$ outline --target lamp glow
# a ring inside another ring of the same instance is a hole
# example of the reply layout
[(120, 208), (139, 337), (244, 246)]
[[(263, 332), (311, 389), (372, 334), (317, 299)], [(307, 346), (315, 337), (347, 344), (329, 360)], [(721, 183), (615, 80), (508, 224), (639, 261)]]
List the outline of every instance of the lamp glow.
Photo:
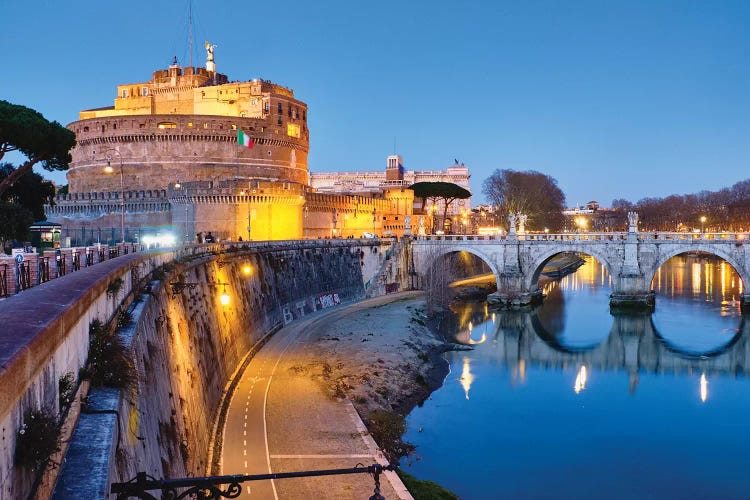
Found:
[(252, 268), (249, 264), (245, 264), (242, 268), (242, 271), (244, 275), (249, 276), (252, 272)]
[(229, 305), (230, 301), (230, 296), (225, 292), (224, 290), (220, 296), (220, 300), (221, 304), (225, 306)]

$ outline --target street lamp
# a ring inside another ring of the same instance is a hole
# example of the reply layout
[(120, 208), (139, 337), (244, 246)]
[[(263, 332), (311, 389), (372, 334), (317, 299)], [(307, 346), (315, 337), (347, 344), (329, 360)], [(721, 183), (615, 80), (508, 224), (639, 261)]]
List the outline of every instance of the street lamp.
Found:
[(701, 227), (701, 233), (705, 232), (704, 231), (704, 225), (707, 219), (706, 216), (702, 216), (700, 217)]
[(122, 157), (118, 150), (112, 148), (105, 151), (107, 161), (107, 165), (104, 170), (108, 175), (114, 173), (114, 169), (111, 165), (111, 159), (110, 152), (114, 152), (117, 154), (119, 161), (120, 185), (121, 223), (121, 233), (122, 243), (125, 243), (124, 214), (125, 210), (124, 193), (124, 183), (123, 166)]

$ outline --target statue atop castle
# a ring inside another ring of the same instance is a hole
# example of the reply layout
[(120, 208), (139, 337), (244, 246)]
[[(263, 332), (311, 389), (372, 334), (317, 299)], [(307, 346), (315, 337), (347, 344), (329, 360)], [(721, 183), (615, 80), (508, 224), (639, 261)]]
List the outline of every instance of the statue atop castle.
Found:
[(205, 48), (207, 52), (206, 70), (210, 72), (215, 72), (214, 51), (217, 46), (218, 45), (212, 44), (208, 41), (205, 42)]

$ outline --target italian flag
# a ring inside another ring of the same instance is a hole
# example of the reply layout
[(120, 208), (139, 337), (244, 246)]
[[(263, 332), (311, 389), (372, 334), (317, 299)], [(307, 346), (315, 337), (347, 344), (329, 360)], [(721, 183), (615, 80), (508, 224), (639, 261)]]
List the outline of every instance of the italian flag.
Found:
[(254, 145), (254, 142), (252, 138), (241, 130), (238, 129), (238, 145), (252, 149)]

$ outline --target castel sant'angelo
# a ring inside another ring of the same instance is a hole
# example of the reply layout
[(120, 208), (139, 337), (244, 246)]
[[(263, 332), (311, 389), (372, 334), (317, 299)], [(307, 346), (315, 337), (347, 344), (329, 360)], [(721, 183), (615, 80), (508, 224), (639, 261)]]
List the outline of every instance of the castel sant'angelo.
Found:
[[(46, 207), (49, 220), (62, 224), (62, 238), (70, 237), (74, 244), (89, 244), (97, 228), (120, 232), (120, 215), (124, 206), (126, 239), (131, 241), (148, 231), (174, 231), (177, 240), (193, 240), (196, 234), (210, 232), (220, 239), (251, 239), (255, 240), (361, 236), (365, 233), (400, 235), (409, 232), (414, 199), (413, 192), (406, 187), (414, 180), (405, 176), (399, 156), (389, 157), (381, 190), (343, 193), (321, 192), (311, 186), (308, 168), (309, 134), (307, 104), (295, 98), (293, 90), (261, 79), (233, 83), (215, 69), (214, 46), (206, 41), (207, 60), (205, 68), (180, 66), (175, 59), (168, 69), (155, 71), (150, 81), (118, 85), (114, 106), (80, 111), (80, 119), (68, 125), (77, 138), (68, 175), (68, 194), (58, 196), (55, 205)], [(468, 186), (468, 169), (465, 175), (461, 184)], [(418, 227), (429, 226), (424, 217)], [(416, 219), (412, 231), (418, 232)]]

